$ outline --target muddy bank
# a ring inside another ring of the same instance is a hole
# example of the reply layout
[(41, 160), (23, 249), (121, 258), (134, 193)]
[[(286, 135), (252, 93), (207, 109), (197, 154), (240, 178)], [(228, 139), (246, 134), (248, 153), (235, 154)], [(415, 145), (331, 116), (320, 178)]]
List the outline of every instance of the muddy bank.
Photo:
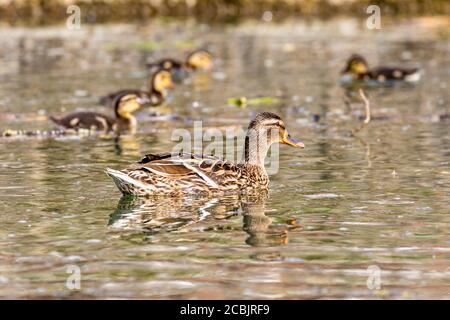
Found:
[[(289, 17), (314, 17), (325, 18), (338, 15), (359, 15), (364, 14), (368, 5), (376, 4), (380, 6), (383, 14), (393, 16), (450, 15), (450, 2), (443, 0), (383, 0), (379, 1), (367, 0), (265, 0), (258, 1), (248, 0), (174, 0), (170, 1), (154, 0), (124, 0), (120, 1), (106, 0), (0, 0), (0, 22), (12, 25), (42, 25), (63, 22), (67, 17), (67, 8), (71, 5), (78, 5), (81, 10), (81, 18), (83, 22), (92, 22), (133, 21), (146, 20), (153, 17), (194, 17), (200, 21), (211, 22), (231, 22), (246, 18), (259, 18), (279, 20)], [(267, 10), (273, 13), (264, 15)]]

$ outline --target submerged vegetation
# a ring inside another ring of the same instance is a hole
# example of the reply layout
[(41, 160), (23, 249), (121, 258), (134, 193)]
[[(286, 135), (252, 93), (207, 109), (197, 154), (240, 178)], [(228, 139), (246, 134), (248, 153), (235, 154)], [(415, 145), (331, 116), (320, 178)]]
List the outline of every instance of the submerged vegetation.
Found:
[[(62, 22), (67, 16), (66, 9), (71, 5), (78, 5), (81, 9), (83, 22), (96, 22), (142, 20), (157, 16), (170, 17), (194, 17), (202, 21), (235, 21), (241, 18), (256, 18), (265, 17), (269, 19), (280, 19), (292, 16), (311, 17), (320, 17), (325, 18), (342, 14), (350, 15), (361, 14), (370, 5), (376, 4), (383, 8), (383, 13), (392, 16), (435, 15), (450, 15), (450, 2), (446, 0), (299, 0), (176, 0), (169, 1), (153, 0), (124, 0), (120, 1), (106, 0), (0, 0), (0, 16), (2, 22), (14, 25), (19, 24), (27, 24), (38, 25)], [(272, 12), (268, 17), (264, 12)]]

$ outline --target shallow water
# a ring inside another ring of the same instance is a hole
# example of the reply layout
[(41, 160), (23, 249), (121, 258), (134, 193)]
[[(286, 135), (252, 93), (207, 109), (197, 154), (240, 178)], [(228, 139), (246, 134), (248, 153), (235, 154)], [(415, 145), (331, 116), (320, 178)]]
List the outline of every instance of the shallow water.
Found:
[[(155, 23), (144, 26), (117, 25), (86, 27), (76, 32), (57, 27), (45, 29), (3, 29), (5, 39), (0, 51), (0, 129), (51, 130), (47, 116), (79, 109), (111, 110), (95, 105), (99, 95), (114, 89), (145, 86), (144, 61), (167, 54), (181, 58), (183, 50), (207, 43), (217, 58), (217, 70), (212, 74), (199, 73), (173, 91), (166, 107), (161, 112), (178, 116), (178, 120), (152, 122), (148, 111), (141, 112), (139, 134), (118, 140), (105, 136), (43, 138), (29, 137), (2, 138), (0, 145), (0, 211), (2, 215), (0, 233), (0, 298), (228, 298), (232, 299), (287, 298), (387, 298), (391, 299), (432, 298), (448, 299), (450, 292), (450, 202), (450, 150), (449, 121), (438, 121), (438, 116), (449, 112), (450, 48), (448, 34), (438, 27), (417, 22), (411, 35), (411, 24), (390, 24), (380, 31), (368, 31), (356, 20), (338, 20), (325, 23), (245, 24), (226, 28)], [(203, 120), (203, 127), (245, 127), (256, 111), (274, 111), (284, 118), (292, 135), (307, 144), (304, 151), (281, 146), (280, 170), (271, 177), (270, 194), (254, 197), (122, 199), (111, 180), (102, 172), (106, 167), (121, 168), (138, 159), (144, 153), (169, 151), (176, 142), (170, 140), (173, 128), (192, 129), (194, 120)], [(337, 78), (347, 56), (354, 52), (364, 53), (372, 64), (393, 62), (421, 67), (426, 71), (420, 84), (366, 89), (375, 119), (353, 137), (349, 132), (360, 124), (364, 109), (353, 89), (340, 86)], [(241, 108), (226, 105), (229, 97), (277, 96), (282, 103)], [(65, 284), (74, 265), (81, 270), (81, 290), (70, 290)], [(380, 289), (371, 285), (379, 269)], [(146, 51), (156, 46), (157, 52)]]

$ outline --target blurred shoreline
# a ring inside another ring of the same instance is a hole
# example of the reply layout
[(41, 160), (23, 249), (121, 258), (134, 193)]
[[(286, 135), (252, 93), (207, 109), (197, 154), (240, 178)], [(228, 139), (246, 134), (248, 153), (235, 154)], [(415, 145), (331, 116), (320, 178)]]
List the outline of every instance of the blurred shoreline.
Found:
[(0, 24), (15, 26), (20, 25), (24, 26), (49, 25), (64, 22), (69, 15), (66, 11), (70, 5), (76, 5), (80, 7), (82, 23), (131, 22), (146, 21), (151, 18), (157, 17), (176, 18), (194, 18), (199, 21), (211, 23), (220, 22), (237, 22), (243, 19), (251, 18), (278, 21), (292, 17), (308, 19), (316, 18), (325, 19), (339, 15), (354, 16), (371, 15), (366, 12), (367, 6), (375, 4), (381, 7), (381, 15), (391, 17), (450, 16), (450, 1), (446, 0), (381, 0), (377, 1), (369, 0), (262, 0), (258, 1), (250, 0), (173, 0), (169, 1), (157, 0), (123, 0), (119, 1), (109, 0), (0, 0)]

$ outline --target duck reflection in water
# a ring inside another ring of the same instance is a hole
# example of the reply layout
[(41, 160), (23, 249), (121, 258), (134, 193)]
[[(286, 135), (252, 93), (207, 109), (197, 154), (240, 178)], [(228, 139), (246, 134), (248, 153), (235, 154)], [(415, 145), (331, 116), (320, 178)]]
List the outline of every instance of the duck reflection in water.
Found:
[(249, 201), (242, 202), (243, 225), (243, 229), (249, 236), (246, 240), (246, 244), (253, 246), (273, 246), (287, 244), (288, 242), (288, 230), (286, 225), (274, 226), (272, 225), (273, 219), (265, 215), (266, 209), (266, 199), (260, 199), (262, 198), (254, 199), (254, 198)]
[(282, 224), (273, 226), (273, 219), (265, 215), (267, 194), (253, 196), (243, 195), (232, 195), (219, 198), (197, 197), (167, 197), (163, 196), (143, 198), (126, 196), (121, 198), (115, 211), (111, 214), (108, 225), (112, 230), (143, 232), (147, 235), (174, 232), (214, 232), (227, 230), (235, 237), (233, 223), (242, 213), (243, 221), (243, 229), (248, 235), (244, 243), (253, 246), (272, 246), (288, 244), (288, 225)]

